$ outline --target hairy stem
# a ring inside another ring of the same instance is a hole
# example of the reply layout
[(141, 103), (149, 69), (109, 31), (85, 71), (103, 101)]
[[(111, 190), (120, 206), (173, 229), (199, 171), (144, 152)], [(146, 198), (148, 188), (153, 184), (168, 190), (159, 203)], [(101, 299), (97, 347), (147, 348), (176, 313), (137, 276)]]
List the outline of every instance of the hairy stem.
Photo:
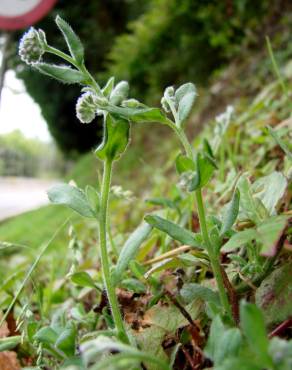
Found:
[(225, 290), (223, 278), (220, 265), (219, 258), (211, 244), (208, 232), (206, 221), (204, 206), (203, 202), (201, 188), (196, 191), (196, 197), (198, 212), (201, 231), (207, 250), (212, 268), (217, 284), (221, 303), (225, 311), (231, 316), (231, 311), (227, 293)]
[[(229, 302), (227, 293), (224, 286), (224, 282), (221, 270), (219, 259), (211, 243), (207, 227), (204, 205), (203, 202), (201, 188), (195, 191), (197, 207), (200, 226), (201, 231), (203, 239), (205, 243), (210, 260), (211, 266), (217, 283), (220, 299), (222, 306), (226, 312), (231, 318), (231, 308)], [(193, 150), (183, 130), (179, 128), (174, 124), (168, 125), (173, 129), (179, 138), (184, 148), (186, 153), (189, 158), (194, 159)]]
[(104, 168), (101, 192), (100, 217), (99, 237), (100, 243), (100, 253), (102, 269), (103, 278), (108, 300), (110, 305), (113, 318), (118, 334), (119, 338), (125, 343), (129, 343), (122, 318), (117, 298), (114, 287), (111, 280), (110, 270), (110, 266), (107, 248), (107, 241), (106, 234), (108, 219), (108, 203), (110, 187), (112, 167), (112, 161), (105, 160), (104, 164)]
[(63, 52), (55, 48), (48, 45), (47, 45), (45, 49), (46, 52), (53, 54), (63, 59), (72, 65), (81, 72), (82, 72), (86, 80), (87, 84), (93, 88), (97, 94), (97, 95), (102, 96), (102, 93), (100, 88), (98, 84), (92, 76), (88, 71), (85, 66), (84, 63), (80, 65), (70, 56)]

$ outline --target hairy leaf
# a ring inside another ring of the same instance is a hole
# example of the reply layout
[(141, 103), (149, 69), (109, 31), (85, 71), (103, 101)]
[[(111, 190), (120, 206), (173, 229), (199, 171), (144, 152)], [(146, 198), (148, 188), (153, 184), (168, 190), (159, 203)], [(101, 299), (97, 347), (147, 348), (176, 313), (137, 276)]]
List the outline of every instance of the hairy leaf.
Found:
[(60, 184), (51, 188), (48, 192), (48, 197), (51, 202), (55, 204), (60, 204), (65, 205), (74, 210), (81, 215), (85, 217), (92, 218), (96, 218), (96, 213), (91, 207), (88, 201), (84, 192), (80, 189), (74, 186), (66, 184)]
[(209, 337), (204, 351), (208, 358), (212, 359), (212, 360), (217, 367), (222, 364), (226, 358), (238, 355), (240, 347), (242, 340), (240, 330), (237, 328), (229, 328), (225, 327), (219, 315), (213, 319), (211, 326)]
[(247, 229), (236, 233), (231, 237), (227, 243), (223, 245), (222, 250), (224, 252), (228, 252), (234, 249), (238, 248), (247, 243), (257, 238), (257, 233), (255, 229)]
[(81, 272), (77, 272), (71, 275), (70, 276), (71, 281), (75, 284), (79, 286), (84, 287), (96, 288), (95, 282), (94, 281), (90, 275), (87, 272), (83, 271), (79, 271)]
[(231, 229), (237, 218), (239, 210), (240, 193), (238, 189), (236, 189), (229, 204), (227, 206), (225, 212), (223, 216), (222, 225), (221, 229), (220, 234), (223, 235)]
[(292, 153), (289, 149), (285, 143), (280, 137), (276, 130), (269, 126), (267, 126), (268, 131), (271, 136), (272, 136), (275, 141), (281, 148), (285, 153), (290, 160), (291, 162), (292, 160)]
[(200, 299), (204, 301), (212, 303), (218, 306), (220, 303), (218, 294), (209, 288), (206, 287), (200, 284), (192, 283), (188, 283), (190, 284), (185, 284), (180, 291), (180, 294), (187, 303), (189, 303), (195, 299)]
[(240, 307), (240, 311), (241, 327), (244, 335), (249, 345), (250, 349), (257, 357), (261, 362), (263, 366), (270, 368), (272, 365), (272, 361), (268, 353), (268, 339), (265, 326), (264, 319), (262, 313), (258, 307), (254, 304), (248, 303), (242, 300)]
[(146, 239), (151, 232), (152, 228), (149, 224), (143, 222), (130, 236), (125, 243), (120, 253), (115, 269), (113, 273), (113, 279), (116, 284), (124, 273), (128, 266), (130, 261), (134, 259), (141, 245)]
[(107, 159), (107, 160), (111, 161), (119, 159), (126, 149), (129, 142), (130, 134), (130, 128), (128, 120), (120, 118), (115, 118), (111, 115), (107, 113), (104, 123), (104, 129), (103, 140), (100, 146), (95, 151), (97, 157), (103, 160)]
[(42, 73), (58, 80), (61, 82), (71, 84), (79, 83), (80, 85), (84, 80), (84, 75), (80, 72), (79, 71), (68, 66), (55, 65), (46, 63), (39, 63), (34, 67), (37, 69)]
[(186, 83), (178, 88), (175, 93), (175, 96), (177, 100), (178, 104), (178, 113), (179, 121), (180, 125), (187, 119), (190, 113), (194, 103), (197, 94), (195, 85), (191, 83)]
[(75, 325), (71, 322), (69, 321), (64, 329), (58, 337), (56, 341), (55, 346), (58, 350), (62, 351), (66, 356), (73, 356), (75, 353), (75, 345), (76, 337), (77, 333)]
[(16, 347), (21, 341), (21, 336), (9, 336), (11, 337), (0, 338), (0, 352), (7, 351), (8, 351)]
[(168, 234), (169, 236), (183, 244), (184, 244), (195, 247), (201, 247), (201, 245), (199, 241), (198, 235), (191, 232), (179, 226), (172, 222), (162, 218), (159, 216), (147, 215), (144, 220), (152, 226)]
[(64, 20), (58, 15), (56, 18), (56, 23), (59, 28), (61, 31), (64, 37), (68, 47), (71, 55), (76, 62), (80, 65), (84, 62), (84, 49), (82, 44), (79, 38), (68, 23)]
[(176, 159), (175, 163), (176, 165), (176, 169), (178, 173), (178, 174), (182, 174), (184, 172), (190, 171), (194, 171), (195, 169), (195, 165), (192, 159), (182, 154), (179, 154)]
[(263, 280), (260, 286), (256, 292), (256, 301), (257, 305), (261, 308), (264, 315), (265, 320), (268, 325), (274, 324), (278, 324), (290, 317), (292, 313), (292, 263), (288, 263), (278, 268), (271, 273), (267, 278)]
[(276, 215), (276, 207), (279, 201), (283, 196), (287, 186), (287, 180), (281, 172), (275, 171), (270, 174), (271, 175), (265, 176), (260, 178), (252, 184), (251, 189), (253, 193), (256, 198), (260, 199), (270, 215)]
[(189, 187), (189, 191), (194, 191), (202, 188), (208, 183), (211, 178), (216, 167), (215, 163), (211, 159), (209, 156), (203, 155), (199, 153), (198, 153), (196, 161), (196, 172), (194, 177), (193, 178)]

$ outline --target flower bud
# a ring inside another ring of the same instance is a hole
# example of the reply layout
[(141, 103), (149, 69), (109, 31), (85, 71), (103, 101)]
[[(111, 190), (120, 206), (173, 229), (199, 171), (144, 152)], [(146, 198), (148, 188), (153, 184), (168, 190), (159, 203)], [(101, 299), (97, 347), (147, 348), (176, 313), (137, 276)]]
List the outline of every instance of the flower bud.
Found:
[(93, 93), (89, 92), (84, 92), (79, 98), (76, 105), (76, 114), (78, 119), (83, 123), (88, 123), (92, 122), (95, 117), (98, 106), (96, 99), (96, 97)]
[(128, 97), (129, 89), (129, 85), (127, 81), (122, 81), (118, 83), (112, 91), (110, 95), (110, 102), (115, 105), (119, 105), (124, 100)]
[(142, 105), (138, 100), (134, 99), (126, 99), (128, 100), (124, 100), (121, 104), (122, 107), (133, 108), (137, 108), (141, 106)]
[(19, 46), (19, 53), (21, 60), (28, 64), (34, 64), (39, 62), (42, 56), (45, 52), (44, 47), (46, 43), (44, 31), (38, 31), (34, 28), (32, 26), (23, 36), (20, 41)]
[(94, 99), (98, 107), (98, 108), (102, 108), (107, 106), (108, 105), (108, 101), (105, 97), (95, 96)]

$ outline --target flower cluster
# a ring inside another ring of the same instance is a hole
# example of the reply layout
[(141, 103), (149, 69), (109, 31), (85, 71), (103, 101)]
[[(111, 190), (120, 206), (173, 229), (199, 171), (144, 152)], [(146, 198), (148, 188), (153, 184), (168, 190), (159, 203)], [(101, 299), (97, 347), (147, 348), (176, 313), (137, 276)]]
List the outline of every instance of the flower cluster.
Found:
[(96, 114), (98, 107), (98, 103), (96, 97), (96, 96), (93, 92), (87, 91), (81, 95), (77, 101), (76, 108), (76, 114), (78, 119), (83, 123), (88, 123), (92, 122), (96, 115)]
[(26, 63), (30, 65), (40, 62), (42, 56), (45, 52), (45, 36), (42, 30), (37, 31), (35, 28), (31, 27), (23, 36), (20, 41), (19, 46), (19, 54), (22, 60)]

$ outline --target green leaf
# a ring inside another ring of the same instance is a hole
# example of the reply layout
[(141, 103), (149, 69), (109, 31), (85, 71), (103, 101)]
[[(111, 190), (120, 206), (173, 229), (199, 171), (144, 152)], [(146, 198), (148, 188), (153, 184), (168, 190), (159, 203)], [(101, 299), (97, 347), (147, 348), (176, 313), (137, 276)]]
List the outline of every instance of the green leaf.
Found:
[(152, 227), (146, 223), (143, 222), (139, 227), (134, 230), (134, 231), (127, 240), (122, 248), (114, 271), (112, 277), (116, 284), (121, 278), (123, 274), (127, 268), (131, 260), (133, 260), (138, 252), (140, 246), (146, 239), (150, 233), (152, 229)]
[(231, 237), (227, 243), (223, 245), (222, 250), (224, 252), (228, 252), (234, 249), (238, 248), (251, 241), (257, 238), (258, 235), (255, 229), (246, 229), (235, 234)]
[(55, 330), (48, 326), (46, 326), (37, 331), (37, 332), (34, 336), (34, 340), (36, 340), (41, 343), (50, 345), (54, 345), (55, 344), (58, 337), (58, 335)]
[(64, 20), (58, 15), (56, 18), (56, 23), (58, 27), (61, 31), (64, 37), (68, 47), (71, 55), (76, 62), (80, 65), (84, 62), (84, 49), (82, 44), (79, 38), (68, 23)]
[(287, 180), (284, 175), (280, 172), (274, 171), (270, 175), (260, 178), (251, 185), (251, 190), (256, 198), (260, 199), (263, 204), (270, 215), (276, 215), (276, 207), (278, 203), (283, 196), (287, 187)]
[(179, 226), (172, 222), (162, 218), (158, 216), (148, 215), (145, 217), (145, 221), (151, 225), (152, 226), (164, 232), (174, 239), (178, 241), (183, 244), (195, 247), (202, 247), (197, 234), (191, 232)]
[(206, 154), (212, 158), (215, 158), (212, 148), (209, 142), (206, 138), (204, 138), (203, 143), (203, 150)]
[[(82, 356), (84, 360), (85, 364), (94, 363), (98, 366), (94, 366), (94, 370), (115, 369), (115, 370), (120, 368), (118, 366), (117, 368), (119, 356), (124, 355), (122, 358), (123, 361), (128, 360), (132, 360), (131, 364), (136, 364), (142, 362), (150, 363), (156, 364), (158, 370), (171, 370), (166, 362), (159, 359), (149, 353), (141, 351), (134, 347), (116, 341), (108, 337), (100, 335), (97, 339), (87, 341), (81, 344), (81, 348)], [(103, 355), (106, 353), (111, 353), (113, 352), (118, 352), (119, 354), (112, 356), (104, 357)], [(102, 355), (104, 359), (101, 359)], [(123, 366), (121, 369), (125, 367)]]
[(95, 212), (97, 214), (98, 214), (100, 206), (100, 198), (99, 194), (96, 190), (95, 188), (90, 185), (87, 185), (85, 189), (86, 197), (90, 206)]
[(210, 331), (208, 339), (204, 352), (209, 359), (214, 360), (216, 348), (220, 345), (220, 342), (221, 336), (225, 329), (224, 325), (219, 315), (217, 315), (213, 320), (211, 324)]
[(131, 278), (127, 279), (122, 280), (121, 284), (121, 288), (122, 287), (130, 291), (133, 291), (134, 293), (141, 294), (146, 292), (146, 286), (141, 282), (137, 279)]
[(260, 254), (265, 256), (270, 257), (274, 256), (277, 252), (277, 243), (282, 235), (287, 223), (287, 217), (283, 216), (274, 216), (266, 220), (261, 224), (257, 226), (258, 239), (262, 243), (262, 247), (260, 253)]
[(131, 108), (111, 106), (106, 106), (106, 110), (110, 113), (129, 120), (134, 123), (145, 123), (149, 122), (167, 124), (171, 122), (161, 111), (160, 109), (156, 108)]
[(269, 351), (270, 355), (273, 357), (274, 362), (279, 370), (289, 370), (291, 369), (292, 359), (292, 340), (287, 341), (279, 338), (278, 337), (274, 337), (270, 340)]
[(100, 146), (96, 149), (95, 153), (99, 159), (104, 160), (106, 159), (110, 161), (116, 160), (120, 158), (120, 157), (126, 149), (129, 142), (130, 129), (129, 122), (126, 120), (121, 118), (117, 119), (111, 115), (107, 113), (104, 123), (104, 129), (103, 140)]
[(222, 364), (226, 358), (234, 356), (237, 356), (239, 352), (242, 340), (241, 331), (237, 328), (232, 328), (223, 332), (218, 345), (215, 350), (214, 357), (214, 362), (218, 365)]
[(263, 218), (260, 212), (259, 205), (254, 198), (253, 195), (250, 182), (247, 177), (247, 175), (243, 174), (238, 181), (238, 188), (240, 192), (240, 213), (241, 219), (248, 219), (252, 221), (256, 224), (257, 224), (261, 222)]
[(175, 163), (178, 174), (181, 174), (188, 171), (194, 171), (195, 169), (195, 164), (192, 159), (182, 154), (179, 154), (176, 158)]
[(0, 339), (0, 352), (7, 351), (8, 351), (14, 348), (20, 343), (21, 343), (21, 336), (9, 336), (11, 337), (1, 338)]
[(178, 88), (175, 93), (175, 96), (178, 103), (178, 114), (180, 125), (187, 119), (190, 113), (194, 103), (197, 94), (195, 85), (191, 83), (186, 83)]
[(271, 136), (272, 136), (275, 141), (281, 148), (285, 153), (290, 160), (291, 162), (292, 160), (292, 153), (289, 149), (285, 143), (280, 137), (276, 130), (269, 126), (267, 126), (268, 131)]
[[(135, 339), (139, 348), (143, 351), (157, 358), (162, 361), (168, 361), (168, 357), (163, 349), (161, 344), (165, 336), (165, 330), (159, 327), (153, 325), (139, 330), (135, 331)], [(147, 370), (158, 370), (158, 366), (154, 364), (150, 364), (147, 366)]]
[(162, 207), (174, 209), (178, 211), (179, 211), (179, 209), (175, 202), (174, 202), (171, 200), (166, 198), (162, 198), (163, 197), (159, 198), (154, 198), (146, 199), (146, 202), (152, 205), (162, 206)]
[(240, 193), (238, 189), (235, 189), (231, 200), (229, 204), (227, 205), (226, 210), (223, 216), (222, 225), (221, 229), (220, 234), (223, 235), (231, 229), (237, 218), (239, 211), (239, 209)]
[[(156, 304), (149, 309), (145, 312), (143, 320), (145, 324), (153, 326), (164, 329), (168, 333), (175, 333), (176, 330), (189, 324), (189, 322), (177, 307), (172, 304), (168, 306), (159, 304)], [(200, 314), (202, 309), (202, 304), (197, 300), (195, 300), (189, 304), (185, 306), (186, 311), (188, 312), (193, 320), (197, 319), (198, 315)]]
[(235, 358), (227, 358), (221, 365), (214, 367), (214, 370), (263, 370), (262, 366), (246, 356), (238, 356)]
[(34, 67), (42, 73), (58, 80), (64, 83), (72, 84), (79, 83), (79, 84), (83, 83), (84, 79), (84, 75), (80, 72), (79, 71), (68, 66), (55, 65), (46, 63), (38, 63), (38, 64), (34, 66)]
[(267, 325), (274, 325), (282, 322), (291, 317), (292, 311), (292, 263), (290, 262), (274, 270), (267, 278), (263, 280), (256, 292), (256, 304), (261, 308)]
[(195, 299), (200, 299), (206, 302), (209, 302), (214, 304), (217, 306), (221, 305), (220, 304), (219, 295), (209, 288), (206, 287), (200, 284), (192, 283), (188, 283), (190, 284), (184, 284), (184, 285), (180, 291), (180, 294), (186, 303), (190, 303), (191, 302)]
[(239, 328), (226, 328), (223, 323), (219, 315), (217, 315), (213, 320), (211, 325), (209, 337), (204, 351), (208, 358), (212, 359), (212, 360), (217, 367), (222, 364), (226, 358), (238, 355), (240, 348), (242, 340), (241, 334)]
[(95, 282), (94, 281), (90, 275), (87, 272), (83, 271), (79, 271), (81, 272), (77, 272), (71, 275), (70, 276), (71, 281), (75, 284), (79, 286), (84, 287), (96, 288)]
[(58, 337), (56, 341), (55, 346), (58, 350), (62, 351), (66, 356), (73, 356), (75, 353), (75, 345), (77, 332), (74, 324), (70, 322), (68, 322), (65, 329), (64, 329)]
[(237, 233), (232, 236), (226, 244), (222, 247), (222, 251), (227, 252), (239, 247), (255, 239), (257, 242), (262, 244), (261, 254), (267, 256), (273, 256), (276, 252), (276, 244), (278, 240), (281, 236), (286, 225), (287, 221), (287, 217), (283, 216), (273, 216), (261, 223), (254, 229), (247, 229), (243, 231)]
[(51, 188), (48, 192), (48, 196), (50, 201), (55, 204), (60, 204), (65, 205), (74, 210), (81, 215), (85, 217), (91, 218), (95, 218), (96, 214), (90, 205), (88, 201), (84, 192), (80, 189), (74, 186), (66, 184), (60, 184)]
[(266, 331), (264, 320), (262, 313), (258, 307), (254, 304), (249, 303), (242, 301), (240, 305), (240, 311), (241, 327), (244, 334), (248, 343), (250, 349), (257, 357), (260, 360), (263, 367), (272, 367), (272, 361), (268, 353), (268, 347), (269, 343)]
[(189, 191), (194, 191), (198, 189), (202, 188), (208, 183), (211, 178), (216, 167), (215, 163), (211, 160), (209, 156), (203, 155), (200, 153), (198, 153), (196, 161), (196, 173), (192, 180), (190, 185), (189, 187)]
[(112, 78), (109, 78), (105, 86), (103, 87), (102, 92), (104, 96), (108, 98), (110, 95), (114, 87), (114, 81), (115, 81), (114, 77), (110, 77)]

